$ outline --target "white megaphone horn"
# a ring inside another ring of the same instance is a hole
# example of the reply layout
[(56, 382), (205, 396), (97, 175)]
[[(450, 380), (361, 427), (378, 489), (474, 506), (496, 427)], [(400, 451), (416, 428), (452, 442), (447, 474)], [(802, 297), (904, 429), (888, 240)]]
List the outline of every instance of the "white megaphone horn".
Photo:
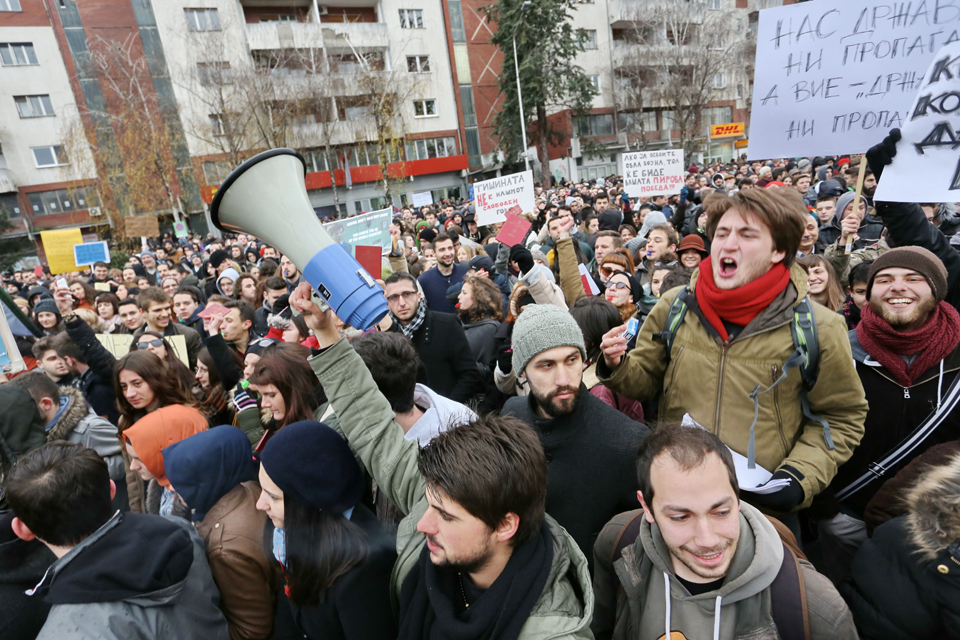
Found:
[(323, 229), (309, 200), (304, 181), (306, 166), (303, 157), (293, 149), (281, 148), (263, 152), (247, 160), (231, 172), (218, 188), (211, 207), (211, 219), (219, 229), (230, 232), (251, 234), (275, 247), (300, 269), (305, 279), (324, 298), (340, 319), (354, 328), (368, 330), (387, 314), (388, 309), (382, 289), (354, 258)]

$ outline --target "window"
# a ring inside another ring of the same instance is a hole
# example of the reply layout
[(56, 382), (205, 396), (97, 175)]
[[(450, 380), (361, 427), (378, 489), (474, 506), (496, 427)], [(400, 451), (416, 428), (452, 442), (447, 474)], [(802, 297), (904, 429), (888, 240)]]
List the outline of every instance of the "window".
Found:
[(200, 84), (204, 86), (216, 86), (233, 83), (232, 74), (229, 62), (214, 62), (210, 63), (197, 63)]
[(462, 10), (462, 4), (460, 0), (449, 0), (448, 4), (451, 24), (452, 38), (454, 43), (466, 43), (465, 29)]
[(597, 48), (596, 30), (588, 30), (580, 29), (579, 32), (583, 46), (585, 50), (596, 50)]
[(646, 133), (658, 130), (656, 114), (656, 111), (642, 111), (644, 112), (620, 113), (618, 119), (620, 132), (635, 133), (642, 131)]
[(597, 74), (593, 75), (589, 75), (588, 77), (590, 81), (593, 85), (597, 92), (600, 93), (601, 91), (601, 82), (600, 75)]
[(202, 163), (202, 167), (205, 180), (207, 185), (214, 185), (222, 183), (232, 169), (231, 163), (226, 161), (208, 161)]
[(331, 148), (329, 158), (323, 149), (312, 149), (304, 150), (303, 155), (306, 162), (307, 173), (321, 172), (330, 170), (330, 164), (332, 163), (334, 169), (340, 169), (337, 154), (336, 148)]
[(4, 66), (15, 66), (36, 65), (38, 62), (34, 48), (31, 43), (0, 43), (0, 62)]
[(431, 71), (429, 59), (429, 56), (407, 56), (407, 65), (409, 73), (428, 73)]
[(209, 122), (213, 136), (220, 136), (225, 135), (224, 119), (222, 114), (209, 114)]
[(426, 99), (422, 100), (414, 100), (414, 113), (415, 117), (432, 117), (437, 116), (436, 103), (436, 99)]
[(422, 14), (422, 10), (416, 9), (400, 9), (399, 11), (401, 28), (408, 29), (420, 29), (424, 28)]
[(708, 46), (709, 50), (723, 50), (724, 46), (724, 40), (722, 34), (713, 34), (710, 38)]
[(278, 22), (283, 23), (293, 23), (298, 22), (296, 15), (290, 14), (273, 14), (269, 15), (260, 15), (260, 23), (274, 23)]
[(82, 187), (70, 190), (64, 189), (52, 191), (28, 193), (27, 198), (34, 216), (40, 216), (75, 211), (81, 211), (98, 205), (99, 201), (95, 188), (91, 187)]
[(14, 11), (18, 12), (21, 11), (21, 8), (19, 0), (0, 0), (0, 12), (7, 11), (14, 12)]
[(713, 107), (711, 108), (703, 108), (701, 111), (701, 125), (702, 135), (706, 136), (709, 135), (709, 129), (710, 125), (728, 124), (732, 122), (732, 107)]
[(574, 118), (574, 132), (577, 137), (590, 136), (605, 136), (614, 134), (613, 119), (613, 114), (601, 114), (597, 115), (591, 115)]
[(711, 87), (715, 89), (724, 89), (725, 85), (724, 73), (714, 73), (711, 79)]
[(714, 10), (722, 10), (722, 4), (723, 0), (709, 0), (709, 9)]
[(18, 218), (22, 217), (22, 213), (16, 193), (9, 193), (7, 194), (0, 194), (0, 216), (4, 215), (10, 219)]
[(15, 96), (14, 99), (18, 109), (21, 118), (28, 118), (50, 116), (55, 115), (49, 95), (20, 96)]
[(184, 9), (188, 25), (188, 30), (196, 32), (211, 31), (220, 31), (221, 28), (218, 16), (217, 9)]
[(472, 85), (460, 85), (461, 102), (464, 116), (464, 123), (466, 127), (477, 127), (477, 121)]
[(681, 128), (673, 110), (663, 110), (661, 114), (662, 122), (662, 130), (668, 130), (677, 129)]
[(54, 167), (61, 166), (69, 164), (66, 154), (61, 145), (52, 145), (48, 146), (32, 148), (32, 150), (37, 168)]
[(454, 137), (445, 137), (443, 138), (437, 138), (414, 140), (407, 140), (405, 144), (406, 156), (406, 160), (421, 160), (431, 158), (452, 156), (457, 155)]

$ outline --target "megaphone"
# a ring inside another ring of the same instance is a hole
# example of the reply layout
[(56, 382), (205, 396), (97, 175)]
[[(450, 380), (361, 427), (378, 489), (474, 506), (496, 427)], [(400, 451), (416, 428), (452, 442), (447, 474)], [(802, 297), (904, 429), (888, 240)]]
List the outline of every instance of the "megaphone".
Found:
[(216, 192), (211, 209), (212, 220), (219, 229), (230, 232), (251, 234), (274, 246), (300, 269), (304, 278), (327, 302), (340, 319), (352, 327), (363, 330), (369, 329), (387, 314), (388, 309), (382, 289), (354, 258), (341, 245), (336, 243), (321, 225), (309, 200), (304, 180), (306, 165), (302, 156), (292, 149), (280, 148), (263, 152), (245, 161), (228, 175)]

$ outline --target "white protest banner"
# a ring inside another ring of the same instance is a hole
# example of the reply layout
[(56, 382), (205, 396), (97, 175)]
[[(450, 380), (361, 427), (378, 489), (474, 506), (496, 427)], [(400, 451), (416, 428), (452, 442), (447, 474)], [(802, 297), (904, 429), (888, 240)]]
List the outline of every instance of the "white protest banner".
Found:
[(861, 153), (882, 140), (890, 129), (902, 126), (925, 71), (940, 47), (960, 39), (960, 0), (923, 0), (907, 2), (868, 0), (819, 0), (762, 10), (759, 15), (755, 75), (750, 128), (749, 159), (756, 159)]
[(386, 208), (357, 216), (338, 220), (323, 224), (324, 229), (330, 234), (334, 241), (344, 246), (353, 255), (353, 248), (357, 246), (376, 246), (382, 249), (390, 245), (389, 225), (392, 223), (393, 208)]
[(507, 211), (514, 206), (519, 206), (524, 213), (532, 213), (535, 207), (534, 186), (532, 171), (526, 171), (481, 182), (474, 183), (475, 203), (477, 222), (480, 226), (493, 224), (505, 221)]
[(624, 190), (632, 197), (679, 194), (684, 184), (685, 171), (683, 150), (665, 150), (658, 151), (623, 153), (621, 172), (624, 184)]
[(415, 192), (413, 195), (413, 207), (421, 207), (433, 204), (432, 192)]
[(875, 194), (876, 200), (900, 202), (956, 202), (960, 197), (960, 155), (957, 151), (960, 146), (960, 57), (960, 41), (943, 47), (937, 54), (923, 78), (920, 89), (901, 130), (902, 138), (897, 144), (897, 153), (891, 165), (885, 168)]

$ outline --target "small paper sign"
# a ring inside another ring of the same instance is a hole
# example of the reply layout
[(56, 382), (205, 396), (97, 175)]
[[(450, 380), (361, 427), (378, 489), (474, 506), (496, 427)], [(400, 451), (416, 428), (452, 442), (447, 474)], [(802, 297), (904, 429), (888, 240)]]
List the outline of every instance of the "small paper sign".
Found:
[(206, 306), (204, 310), (198, 313), (198, 317), (206, 319), (221, 315), (226, 315), (229, 310), (221, 304), (217, 303), (211, 303)]
[(105, 282), (95, 282), (94, 285), (95, 290), (99, 291), (110, 292), (112, 291), (110, 284)]
[(382, 275), (382, 248), (375, 246), (358, 246), (355, 247), (356, 259), (365, 270), (375, 279), (381, 279)]
[(108, 244), (104, 242), (87, 243), (74, 245), (73, 249), (74, 255), (74, 261), (77, 266), (88, 266), (98, 262), (105, 262), (109, 263), (110, 259)]
[[(522, 243), (533, 224), (524, 218), (508, 213), (505, 222), (496, 237), (497, 241), (509, 247)], [(514, 207), (514, 209), (519, 209), (519, 207)]]

